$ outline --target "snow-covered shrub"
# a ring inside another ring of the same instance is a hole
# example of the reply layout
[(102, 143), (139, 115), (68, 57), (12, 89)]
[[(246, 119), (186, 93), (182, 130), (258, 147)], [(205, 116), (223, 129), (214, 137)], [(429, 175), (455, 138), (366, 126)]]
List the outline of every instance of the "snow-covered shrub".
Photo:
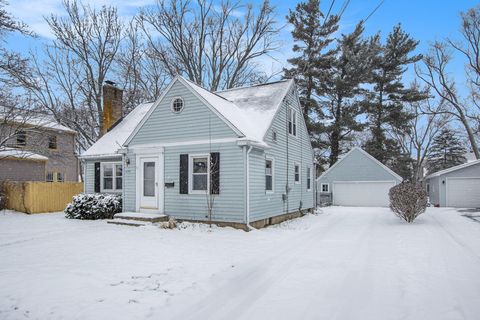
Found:
[(109, 219), (113, 218), (114, 214), (118, 213), (122, 211), (122, 199), (121, 195), (103, 194), (79, 194), (74, 196), (72, 202), (67, 205), (64, 211), (66, 218), (73, 219), (91, 220), (102, 219)]
[(421, 185), (408, 182), (404, 182), (391, 188), (389, 192), (390, 204), (391, 210), (399, 217), (409, 223), (413, 222), (416, 218), (426, 210), (428, 199), (427, 193)]

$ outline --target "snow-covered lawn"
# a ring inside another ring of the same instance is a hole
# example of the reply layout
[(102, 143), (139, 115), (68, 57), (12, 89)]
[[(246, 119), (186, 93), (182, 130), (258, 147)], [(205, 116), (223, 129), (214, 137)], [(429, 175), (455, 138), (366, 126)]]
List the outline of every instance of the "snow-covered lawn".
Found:
[(0, 213), (0, 319), (308, 319), (480, 319), (480, 223), (465, 217), (455, 210), (431, 208), (412, 225), (405, 224), (386, 209), (332, 207), (315, 216), (311, 215), (276, 226), (248, 233), (228, 228), (211, 228), (196, 224), (184, 224), (180, 230), (165, 230), (154, 227), (139, 228), (111, 225), (103, 221), (66, 220), (62, 214), (27, 215), (16, 213)]

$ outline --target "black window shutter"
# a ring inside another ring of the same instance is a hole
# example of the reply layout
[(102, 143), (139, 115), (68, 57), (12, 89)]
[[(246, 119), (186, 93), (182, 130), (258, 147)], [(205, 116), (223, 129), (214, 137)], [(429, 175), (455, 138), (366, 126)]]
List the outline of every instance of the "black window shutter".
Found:
[(214, 152), (210, 154), (210, 193), (213, 194), (219, 194), (220, 192), (220, 153), (216, 152)]
[(94, 167), (95, 173), (94, 171), (95, 176), (94, 183), (94, 191), (96, 192), (100, 192), (100, 178), (101, 180), (100, 173), (100, 162), (96, 162), (94, 163)]
[(188, 194), (188, 154), (180, 154), (180, 160), (179, 181), (179, 190), (180, 194)]

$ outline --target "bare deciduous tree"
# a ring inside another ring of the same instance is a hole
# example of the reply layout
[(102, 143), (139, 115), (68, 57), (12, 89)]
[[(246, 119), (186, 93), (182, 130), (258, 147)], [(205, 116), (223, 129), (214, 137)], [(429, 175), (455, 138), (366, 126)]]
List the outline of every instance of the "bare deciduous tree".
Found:
[(412, 182), (419, 182), (423, 177), (423, 172), (429, 152), (431, 144), (435, 138), (451, 117), (450, 115), (441, 113), (442, 108), (444, 108), (444, 100), (434, 101), (432, 97), (423, 101), (410, 103), (405, 106), (413, 117), (409, 120), (405, 130), (393, 130), (390, 133), (397, 142), (401, 149), (403, 154), (407, 154), (412, 156), (413, 173)]
[(45, 47), (46, 60), (39, 60), (35, 53), (31, 53), (29, 59), (29, 65), (27, 69), (12, 70), (11, 74), (17, 81), (21, 87), (31, 94), (41, 108), (53, 114), (57, 121), (79, 132), (78, 140), (80, 149), (85, 149), (98, 139), (103, 118), (102, 89), (105, 80), (109, 73), (119, 48), (122, 37), (123, 24), (120, 20), (114, 7), (103, 7), (97, 10), (73, 0), (64, 0), (65, 16), (51, 16), (46, 19), (55, 37), (53, 43)]
[(238, 2), (234, 3), (226, 1), (217, 6), (210, 0), (177, 0), (163, 1), (158, 0), (155, 8), (146, 8), (142, 10), (138, 18), (152, 52), (155, 56), (164, 66), (171, 76), (178, 74), (184, 74), (192, 81), (213, 91), (242, 85), (253, 82), (266, 75), (258, 71), (257, 59), (268, 54), (277, 48), (276, 36), (280, 30), (276, 27), (273, 8), (267, 0), (263, 2), (258, 10), (253, 9), (253, 5), (242, 5)]
[(436, 110), (436, 113), (448, 115), (460, 122), (465, 129), (470, 144), (477, 159), (480, 159), (480, 154), (474, 131), (472, 128), (471, 119), (475, 114), (468, 100), (462, 99), (457, 89), (455, 80), (451, 78), (447, 68), (452, 59), (451, 50), (446, 43), (439, 42), (435, 42), (431, 47), (429, 54), (423, 60), (425, 68), (416, 66), (416, 73), (444, 102), (444, 107)]

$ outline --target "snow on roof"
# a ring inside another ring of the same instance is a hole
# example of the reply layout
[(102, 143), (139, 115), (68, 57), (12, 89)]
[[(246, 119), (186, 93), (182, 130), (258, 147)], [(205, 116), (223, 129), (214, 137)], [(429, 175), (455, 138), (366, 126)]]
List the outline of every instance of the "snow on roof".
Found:
[(424, 178), (427, 179), (440, 176), (441, 175), (455, 171), (465, 168), (475, 165), (480, 164), (480, 160), (477, 160), (469, 162), (459, 165), (433, 173)]
[[(273, 120), (278, 108), (283, 100), (294, 80), (283, 80), (281, 81), (247, 87), (235, 88), (216, 92), (216, 94), (232, 102), (241, 110), (243, 115), (247, 118), (247, 122), (249, 125), (249, 130), (245, 133), (247, 137), (249, 136), (258, 141), (262, 141)], [(243, 120), (237, 117), (235, 123)]]
[[(41, 114), (39, 113), (35, 114), (29, 112), (24, 115), (20, 114), (17, 116), (12, 118), (12, 120), (20, 124), (31, 125), (29, 126), (40, 127), (55, 130), (76, 133), (76, 131), (69, 128), (60, 124), (51, 117), (53, 116)], [(6, 107), (0, 106), (0, 118), (4, 119), (6, 111)], [(20, 113), (23, 111), (18, 111)]]
[(113, 128), (103, 136), (87, 150), (82, 155), (82, 157), (96, 156), (115, 155), (118, 149), (120, 149), (129, 136), (153, 105), (155, 103), (144, 103), (139, 105), (134, 109), (120, 122)]
[(48, 160), (48, 157), (41, 155), (28, 151), (12, 148), (1, 148), (0, 151), (0, 159), (3, 158), (12, 158), (21, 159), (36, 160), (40, 160), (44, 161)]
[[(199, 98), (204, 100), (213, 110), (221, 118), (239, 134), (250, 140), (263, 145), (266, 132), (270, 126), (277, 111), (294, 80), (286, 80), (247, 87), (236, 88), (213, 93), (178, 75), (169, 87), (177, 80), (189, 87)], [(157, 102), (139, 105), (114, 128), (83, 153), (82, 157), (114, 155), (135, 133), (146, 119), (144, 119), (163, 98), (165, 91)]]

